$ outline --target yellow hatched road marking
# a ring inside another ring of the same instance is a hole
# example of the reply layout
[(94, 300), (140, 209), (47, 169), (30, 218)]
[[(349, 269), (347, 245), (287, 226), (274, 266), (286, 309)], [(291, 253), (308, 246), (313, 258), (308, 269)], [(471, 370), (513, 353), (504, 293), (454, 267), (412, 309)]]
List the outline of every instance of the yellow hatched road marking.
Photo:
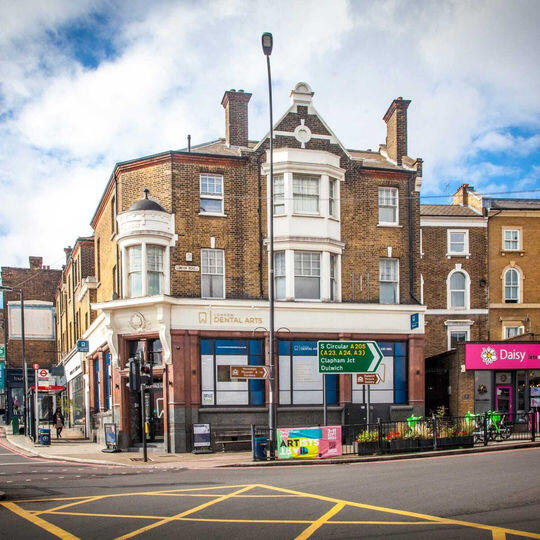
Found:
[(93, 496), (79, 501), (73, 502), (66, 504), (53, 508), (48, 509), (43, 511), (36, 511), (32, 512), (32, 515), (36, 515), (47, 514), (51, 513), (78, 505), (87, 503), (102, 499), (107, 497), (105, 494), (100, 496)]
[(176, 519), (186, 516), (233, 497), (237, 494), (241, 493), (250, 489), (252, 489), (253, 485), (248, 485), (236, 491), (220, 497), (212, 501), (209, 501), (189, 510), (183, 512), (174, 516), (164, 519), (149, 525), (117, 538), (117, 540), (123, 540), (130, 538), (147, 531), (165, 524)]
[(64, 540), (79, 540), (79, 538), (64, 530), (59, 527), (48, 522), (30, 513), (13, 503), (9, 502), (2, 503), (2, 505), (16, 514), (26, 519), (37, 526), (45, 530), (55, 536)]
[[(302, 494), (306, 497), (336, 503), (344, 503), (353, 507), (368, 509), (383, 512), (414, 517), (444, 524), (451, 524), (491, 531), (494, 534), (511, 534), (540, 540), (540, 534), (529, 532), (470, 522), (445, 518), (414, 512), (389, 508), (343, 500), (326, 496), (301, 492), (284, 488), (270, 486), (262, 484), (256, 484), (259, 487), (286, 493), (297, 494)], [(500, 535), (496, 540), (503, 539)]]
[(330, 518), (338, 513), (343, 509), (346, 503), (338, 503), (322, 516), (311, 524), (307, 529), (297, 536), (295, 540), (304, 540), (308, 538), (317, 530), (327, 522)]

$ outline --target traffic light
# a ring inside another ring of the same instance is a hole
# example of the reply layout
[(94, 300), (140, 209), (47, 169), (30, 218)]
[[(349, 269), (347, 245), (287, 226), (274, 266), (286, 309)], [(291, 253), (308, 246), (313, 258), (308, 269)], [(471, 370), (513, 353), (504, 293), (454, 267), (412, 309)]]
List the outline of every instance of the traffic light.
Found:
[(128, 361), (129, 367), (129, 389), (132, 391), (139, 391), (141, 382), (139, 363), (136, 358), (130, 358), (129, 363)]
[(152, 384), (152, 367), (150, 364), (144, 363), (146, 364), (141, 364), (140, 370), (141, 378), (141, 382), (146, 385), (148, 385)]

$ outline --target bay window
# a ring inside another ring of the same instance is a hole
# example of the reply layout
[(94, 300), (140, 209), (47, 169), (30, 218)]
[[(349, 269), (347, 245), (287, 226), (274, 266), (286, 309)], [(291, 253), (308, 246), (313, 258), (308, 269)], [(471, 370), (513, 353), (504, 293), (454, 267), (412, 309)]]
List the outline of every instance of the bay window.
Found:
[(131, 246), (127, 248), (128, 271), (128, 289), (129, 297), (136, 297), (146, 295), (154, 295), (163, 293), (164, 274), (164, 255), (165, 249), (163, 246), (143, 244)]
[(286, 298), (286, 275), (285, 256), (285, 252), (276, 252), (275, 255), (275, 299), (282, 300)]
[(274, 207), (274, 215), (281, 215), (285, 213), (285, 200), (284, 179), (284, 175), (274, 176), (274, 197), (273, 201)]
[(320, 252), (295, 251), (294, 256), (294, 267), (295, 299), (320, 299)]
[(293, 201), (294, 213), (303, 214), (319, 214), (319, 188), (320, 178), (316, 177), (299, 175), (294, 174), (293, 177)]

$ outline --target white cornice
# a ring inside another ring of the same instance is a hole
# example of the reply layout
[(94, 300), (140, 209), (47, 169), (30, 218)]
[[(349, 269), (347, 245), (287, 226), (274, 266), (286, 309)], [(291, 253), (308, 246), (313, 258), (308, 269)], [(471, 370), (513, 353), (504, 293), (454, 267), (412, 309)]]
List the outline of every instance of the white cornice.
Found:
[(470, 228), (474, 227), (487, 228), (487, 220), (481, 216), (476, 217), (470, 216), (463, 217), (453, 216), (422, 216), (420, 222), (420, 227), (457, 227), (462, 228), (466, 227)]

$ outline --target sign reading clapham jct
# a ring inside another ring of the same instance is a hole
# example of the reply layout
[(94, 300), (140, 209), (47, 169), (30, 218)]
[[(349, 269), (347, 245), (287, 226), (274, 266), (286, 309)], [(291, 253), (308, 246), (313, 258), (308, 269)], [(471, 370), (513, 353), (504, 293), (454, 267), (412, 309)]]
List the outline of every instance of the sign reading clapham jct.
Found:
[(383, 357), (382, 353), (375, 341), (318, 341), (319, 373), (372, 373), (376, 371)]

